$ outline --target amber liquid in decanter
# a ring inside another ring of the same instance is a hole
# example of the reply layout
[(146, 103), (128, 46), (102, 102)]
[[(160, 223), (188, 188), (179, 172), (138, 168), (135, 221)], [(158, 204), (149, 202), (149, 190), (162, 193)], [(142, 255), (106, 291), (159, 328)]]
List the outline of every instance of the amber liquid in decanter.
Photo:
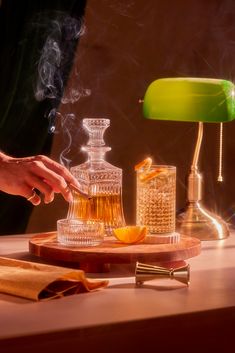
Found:
[(83, 119), (83, 126), (87, 131), (89, 135), (89, 140), (86, 146), (82, 146), (82, 150), (88, 153), (88, 160), (84, 163), (78, 166), (71, 168), (71, 172), (77, 179), (81, 186), (81, 191), (89, 196), (88, 197), (78, 194), (80, 193), (73, 192), (73, 202), (70, 203), (68, 214), (68, 218), (74, 218), (86, 220), (92, 219), (92, 220), (104, 221), (105, 230), (107, 235), (111, 235), (114, 228), (120, 227), (125, 225), (122, 202), (122, 169), (112, 165), (105, 160), (105, 153), (111, 149), (111, 148), (105, 145), (103, 138), (104, 131), (110, 124), (109, 119)]

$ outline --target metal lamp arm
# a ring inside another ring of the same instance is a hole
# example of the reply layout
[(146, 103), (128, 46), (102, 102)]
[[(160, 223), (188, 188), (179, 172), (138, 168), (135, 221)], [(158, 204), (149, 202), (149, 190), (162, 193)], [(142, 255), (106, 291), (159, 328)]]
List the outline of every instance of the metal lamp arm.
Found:
[(191, 168), (192, 171), (197, 171), (198, 169), (198, 163), (199, 157), (201, 146), (203, 135), (203, 122), (199, 122), (198, 131), (198, 135), (196, 144), (193, 158)]

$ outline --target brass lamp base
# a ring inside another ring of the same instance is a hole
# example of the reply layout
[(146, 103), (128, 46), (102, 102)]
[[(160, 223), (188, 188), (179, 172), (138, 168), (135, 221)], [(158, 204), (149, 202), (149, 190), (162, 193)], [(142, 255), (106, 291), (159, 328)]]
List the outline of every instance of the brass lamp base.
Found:
[(197, 238), (201, 240), (219, 240), (227, 238), (229, 235), (229, 229), (227, 223), (223, 219), (216, 215), (210, 212), (201, 206), (200, 202), (196, 202), (190, 201), (187, 206), (186, 211), (178, 215), (177, 220), (177, 228), (179, 232), (182, 236), (189, 236)]
[(200, 202), (202, 198), (202, 176), (198, 169), (198, 161), (200, 150), (203, 134), (203, 123), (199, 122), (198, 136), (191, 167), (190, 172), (188, 176), (188, 186), (187, 195), (188, 201), (185, 212), (179, 214), (176, 221), (177, 224), (177, 228), (181, 235), (185, 236), (189, 236), (197, 238), (201, 240), (218, 240), (226, 238), (229, 236), (229, 230), (228, 226), (224, 220), (217, 215), (210, 212), (203, 207)]

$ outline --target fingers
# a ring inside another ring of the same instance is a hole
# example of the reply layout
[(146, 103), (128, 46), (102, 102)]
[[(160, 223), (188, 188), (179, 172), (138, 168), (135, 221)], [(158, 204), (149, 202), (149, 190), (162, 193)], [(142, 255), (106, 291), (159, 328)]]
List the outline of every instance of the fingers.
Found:
[(71, 183), (78, 187), (79, 189), (80, 185), (75, 177), (71, 174), (67, 168), (58, 163), (43, 155), (38, 155), (40, 156), (36, 156), (35, 159), (42, 162), (47, 168), (53, 171), (57, 174), (63, 177), (64, 179), (68, 184)]
[[(68, 186), (68, 177), (66, 176), (66, 181), (64, 176), (71, 173), (64, 168), (65, 167), (59, 166), (63, 168), (62, 169), (57, 166), (57, 167), (53, 169), (57, 169), (57, 173), (51, 169), (49, 169), (41, 159), (45, 159), (40, 156), (40, 161), (36, 156), (34, 160), (29, 162), (31, 176), (28, 183), (36, 187), (46, 195), (48, 194), (48, 187), (54, 192), (60, 192), (66, 201), (71, 202), (73, 198), (70, 188)], [(54, 162), (50, 161), (47, 165), (54, 166)], [(34, 184), (37, 183), (37, 186)], [(69, 180), (71, 180), (70, 176)]]
[(54, 193), (52, 189), (49, 185), (39, 178), (33, 175), (31, 175), (25, 179), (26, 183), (22, 184), (19, 190), (19, 195), (24, 197), (35, 206), (40, 204), (41, 202), (41, 197), (36, 193), (34, 189), (37, 189), (40, 193), (44, 194), (44, 202), (47, 204), (53, 201), (54, 197)]
[(27, 201), (31, 202), (34, 206), (36, 206), (40, 204), (41, 203), (41, 199), (33, 189), (31, 192), (31, 195), (27, 198), (26, 196), (27, 200)]
[(47, 168), (46, 168), (44, 164), (40, 164), (42, 165), (34, 165), (34, 167), (32, 171), (42, 178), (46, 182), (49, 187), (51, 187), (54, 192), (60, 192), (65, 199), (70, 203), (73, 199), (72, 194), (70, 188), (68, 188), (68, 184), (62, 176)]
[(41, 199), (39, 195), (38, 196), (34, 189), (29, 186), (25, 184), (24, 183), (21, 187), (19, 194), (19, 195), (24, 197), (35, 206), (39, 205), (41, 203)]
[(44, 202), (47, 204), (53, 201), (54, 199), (54, 193), (52, 188), (43, 180), (33, 175), (31, 175), (28, 179), (27, 181), (29, 185), (31, 185), (42, 193), (44, 194)]

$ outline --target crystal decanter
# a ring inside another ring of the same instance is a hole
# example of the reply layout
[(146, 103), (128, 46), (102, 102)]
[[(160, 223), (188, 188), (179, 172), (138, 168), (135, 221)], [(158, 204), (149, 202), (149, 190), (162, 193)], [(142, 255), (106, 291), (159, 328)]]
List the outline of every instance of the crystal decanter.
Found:
[(73, 202), (70, 203), (67, 218), (74, 218), (86, 220), (90, 219), (95, 220), (100, 220), (104, 222), (106, 235), (111, 235), (114, 228), (120, 227), (125, 225), (122, 202), (122, 169), (119, 168), (112, 165), (105, 160), (105, 153), (111, 150), (111, 148), (105, 145), (103, 138), (105, 130), (110, 126), (110, 119), (91, 118), (83, 119), (83, 126), (90, 136), (86, 146), (82, 146), (82, 151), (84, 151), (88, 154), (88, 158), (86, 162), (77, 166), (71, 168), (71, 172), (76, 178), (80, 184), (82, 193), (89, 195), (86, 197), (80, 193), (73, 192)]

